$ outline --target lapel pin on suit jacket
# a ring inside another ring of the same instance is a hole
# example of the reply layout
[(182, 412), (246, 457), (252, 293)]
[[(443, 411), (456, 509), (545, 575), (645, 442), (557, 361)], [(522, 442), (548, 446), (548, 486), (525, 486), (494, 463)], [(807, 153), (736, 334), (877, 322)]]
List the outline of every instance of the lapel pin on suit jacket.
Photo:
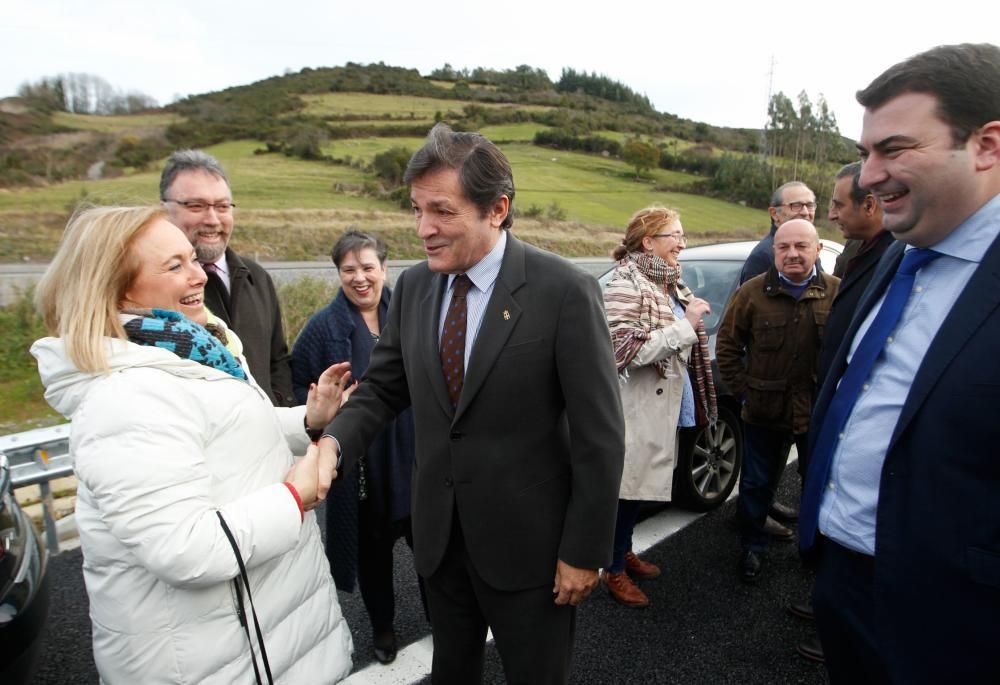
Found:
[(503, 315), (504, 320), (510, 320), (510, 315), (509, 310), (504, 310)]

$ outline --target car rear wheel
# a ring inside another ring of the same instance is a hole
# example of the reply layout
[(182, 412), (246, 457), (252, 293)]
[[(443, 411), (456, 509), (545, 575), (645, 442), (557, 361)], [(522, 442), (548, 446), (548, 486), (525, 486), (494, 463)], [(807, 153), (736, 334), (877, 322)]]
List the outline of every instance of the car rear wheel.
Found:
[(673, 498), (681, 505), (697, 511), (707, 511), (724, 503), (737, 483), (742, 460), (742, 444), (741, 425), (738, 416), (727, 407), (719, 406), (719, 418), (715, 426), (706, 426), (690, 431), (681, 431), (681, 441), (677, 464), (674, 475)]

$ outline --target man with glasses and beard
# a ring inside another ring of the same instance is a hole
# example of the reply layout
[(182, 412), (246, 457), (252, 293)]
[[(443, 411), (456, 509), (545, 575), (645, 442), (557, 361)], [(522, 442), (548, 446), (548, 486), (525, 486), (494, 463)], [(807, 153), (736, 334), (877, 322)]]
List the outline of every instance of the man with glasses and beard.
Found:
[(199, 150), (179, 150), (169, 157), (161, 175), (160, 198), (170, 221), (184, 232), (195, 248), (197, 256), (208, 278), (205, 288), (205, 306), (237, 333), (243, 345), (243, 352), (255, 379), (276, 406), (290, 406), (294, 404), (289, 353), (283, 329), (279, 300), (271, 277), (259, 264), (234, 252), (228, 245), (234, 226), (235, 205), (225, 171), (215, 158)]

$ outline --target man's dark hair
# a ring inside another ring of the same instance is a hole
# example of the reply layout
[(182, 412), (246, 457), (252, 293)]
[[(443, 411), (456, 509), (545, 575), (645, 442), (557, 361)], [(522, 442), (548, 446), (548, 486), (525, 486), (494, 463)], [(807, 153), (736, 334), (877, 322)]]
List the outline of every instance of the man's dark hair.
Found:
[(189, 171), (203, 171), (221, 179), (229, 185), (227, 176), (223, 168), (216, 158), (200, 150), (185, 149), (176, 151), (169, 157), (161, 174), (159, 190), (161, 200), (167, 200), (166, 194), (179, 173)]
[(513, 222), (514, 183), (509, 162), (502, 152), (490, 141), (478, 133), (455, 132), (447, 124), (438, 123), (431, 130), (424, 145), (410, 159), (404, 175), (404, 182), (408, 185), (425, 174), (447, 169), (455, 169), (458, 173), (464, 196), (479, 208), (481, 217), (485, 217), (500, 198), (505, 195), (509, 198), (509, 210), (500, 228), (509, 229)]
[(852, 178), (850, 197), (855, 207), (860, 206), (869, 193), (868, 189), (861, 187), (859, 181), (862, 169), (862, 163), (858, 161), (843, 166), (837, 173), (835, 178), (839, 180), (849, 176)]
[(812, 192), (808, 185), (801, 181), (789, 181), (778, 187), (771, 196), (769, 207), (777, 207), (782, 205), (784, 201), (784, 191), (789, 188), (799, 186), (804, 187)]
[(938, 99), (938, 115), (951, 129), (953, 144), (957, 147), (962, 146), (974, 132), (988, 122), (1000, 119), (1000, 47), (986, 43), (939, 46), (914, 56), (889, 68), (856, 94), (857, 101), (868, 110), (877, 109), (893, 98), (906, 93), (926, 93)]
[(387, 245), (380, 237), (357, 230), (349, 230), (338, 239), (333, 248), (331, 254), (332, 261), (338, 269), (343, 258), (349, 254), (360, 254), (362, 250), (369, 249), (374, 250), (380, 263), (384, 265), (387, 258)]

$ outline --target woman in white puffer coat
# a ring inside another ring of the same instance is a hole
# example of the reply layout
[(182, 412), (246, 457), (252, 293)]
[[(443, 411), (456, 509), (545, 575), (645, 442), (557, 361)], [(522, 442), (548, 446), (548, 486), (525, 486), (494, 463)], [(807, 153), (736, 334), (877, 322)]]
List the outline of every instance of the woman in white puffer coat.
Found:
[[(185, 236), (156, 208), (99, 208), (79, 213), (68, 224), (60, 249), (39, 286), (36, 299), (51, 335), (32, 346), (50, 405), (72, 420), (70, 447), (79, 484), (76, 509), (93, 630), (94, 657), (102, 681), (109, 683), (232, 683), (268, 682), (301, 683), (333, 683), (351, 671), (352, 639), (340, 610), (312, 509), (323, 499), (331, 474), (323, 472), (305, 429), (327, 425), (340, 403), (342, 387), (350, 378), (345, 365), (332, 366), (313, 390), (307, 407), (276, 408), (220, 341), (179, 314), (202, 316), (203, 273)], [(266, 668), (237, 557), (219, 519), (227, 522), (244, 565), (267, 656)], [(295, 462), (291, 450), (306, 457)]]

